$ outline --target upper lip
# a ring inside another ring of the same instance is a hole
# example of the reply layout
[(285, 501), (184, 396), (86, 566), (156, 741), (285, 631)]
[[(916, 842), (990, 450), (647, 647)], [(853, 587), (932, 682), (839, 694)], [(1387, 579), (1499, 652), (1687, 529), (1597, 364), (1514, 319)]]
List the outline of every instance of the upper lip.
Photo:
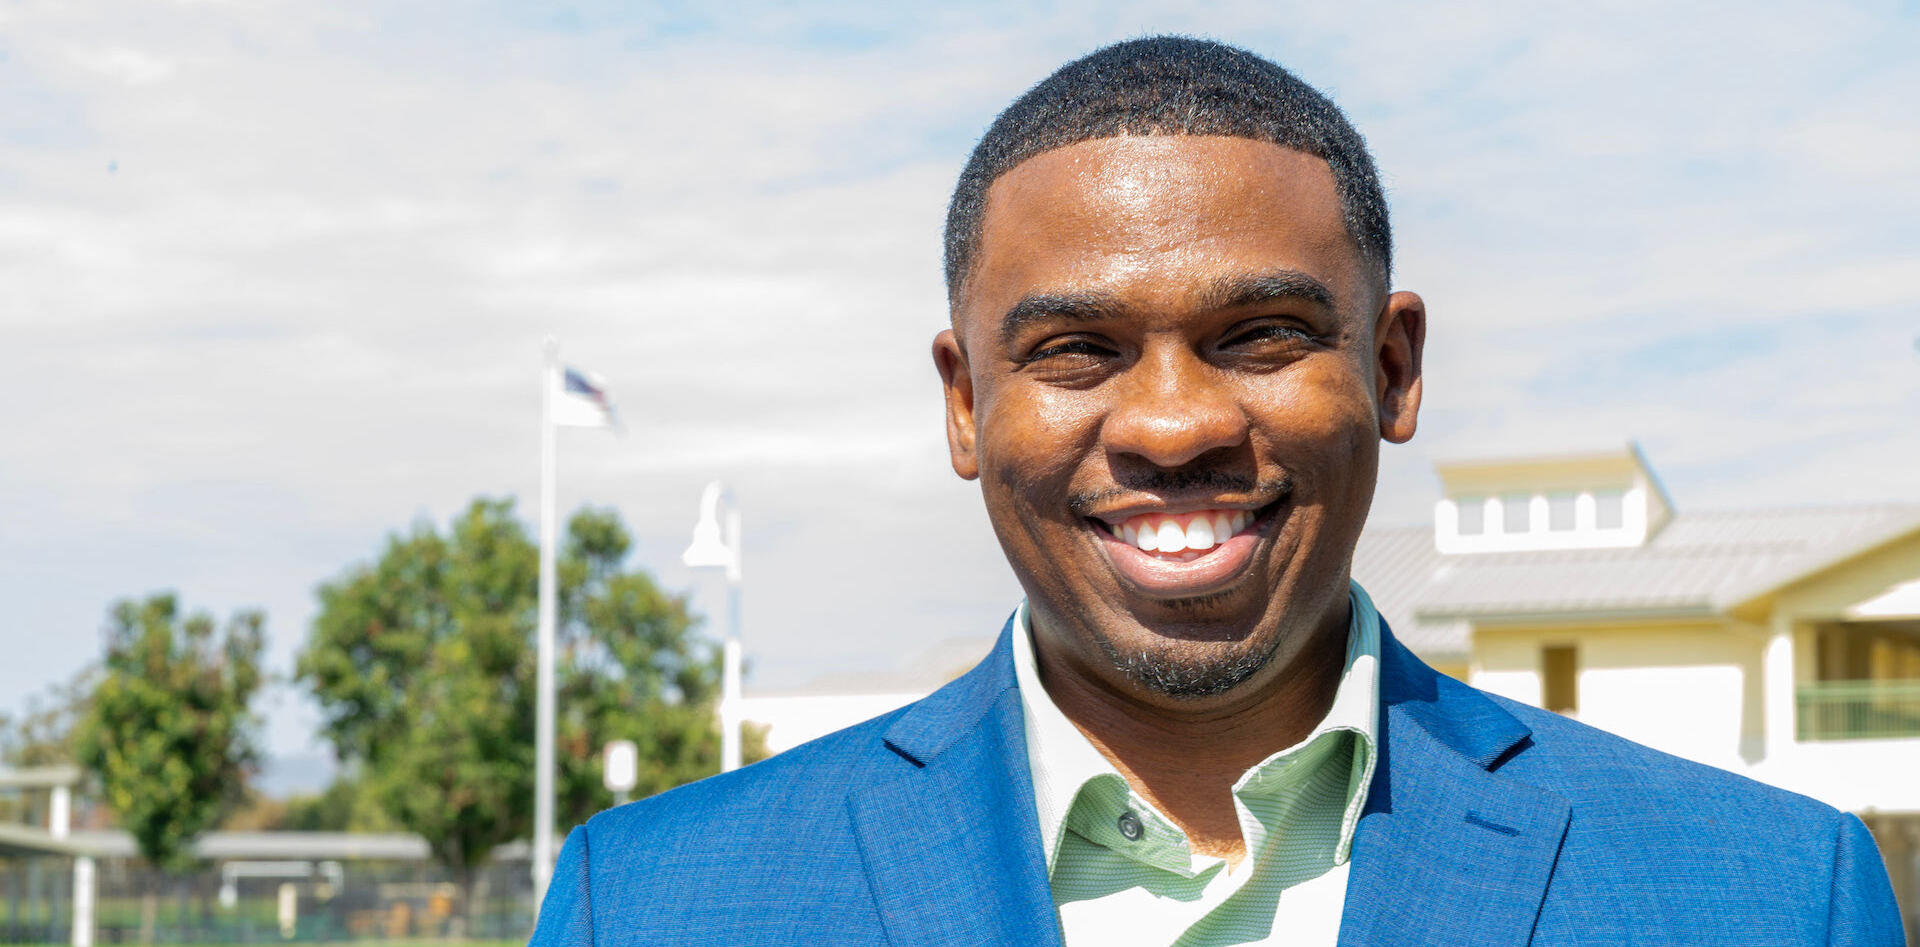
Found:
[(1284, 498), (1284, 494), (1263, 498), (1184, 497), (1174, 498), (1145, 495), (1129, 498), (1118, 498), (1101, 504), (1098, 509), (1088, 514), (1089, 518), (1096, 519), (1117, 528), (1133, 517), (1150, 514), (1177, 515), (1202, 511), (1223, 510), (1257, 511)]

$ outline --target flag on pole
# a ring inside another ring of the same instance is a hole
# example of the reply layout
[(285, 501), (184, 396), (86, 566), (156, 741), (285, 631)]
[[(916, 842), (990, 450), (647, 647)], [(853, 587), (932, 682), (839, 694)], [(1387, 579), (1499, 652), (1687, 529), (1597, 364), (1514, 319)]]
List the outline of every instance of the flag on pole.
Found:
[(618, 422), (613, 403), (607, 392), (604, 380), (593, 373), (571, 367), (563, 367), (560, 373), (558, 391), (554, 392), (552, 423), (560, 427), (618, 428)]
[(557, 586), (556, 433), (560, 426), (618, 429), (618, 420), (604, 381), (590, 372), (565, 366), (559, 360), (557, 341), (549, 336), (543, 346), (540, 451), (541, 470), (540, 491), (538, 604), (536, 651), (536, 709), (534, 818), (531, 869), (536, 906), (542, 903), (555, 861), (555, 785), (556, 763), (555, 735), (556, 705), (555, 662), (557, 626)]

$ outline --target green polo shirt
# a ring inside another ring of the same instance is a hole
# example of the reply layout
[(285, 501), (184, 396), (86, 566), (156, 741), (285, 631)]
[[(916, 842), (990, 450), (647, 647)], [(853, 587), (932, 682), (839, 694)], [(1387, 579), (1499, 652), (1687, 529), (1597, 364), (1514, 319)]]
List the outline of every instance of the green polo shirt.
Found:
[(1351, 619), (1343, 673), (1328, 714), (1305, 739), (1249, 768), (1232, 788), (1248, 856), (1230, 870), (1223, 858), (1194, 856), (1181, 829), (1147, 803), (1059, 710), (1039, 682), (1025, 603), (1016, 611), (1013, 643), (1038, 819), (1051, 889), (1066, 944), (1240, 945), (1245, 944), (1334, 945), (1344, 902), (1349, 849), (1374, 771), (1379, 649), (1379, 615), (1359, 584), (1351, 584)]

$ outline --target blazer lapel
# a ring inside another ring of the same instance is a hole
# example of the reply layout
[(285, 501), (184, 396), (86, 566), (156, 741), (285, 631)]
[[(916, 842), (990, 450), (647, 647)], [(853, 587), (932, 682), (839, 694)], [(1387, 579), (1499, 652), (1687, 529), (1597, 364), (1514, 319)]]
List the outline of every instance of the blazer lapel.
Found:
[(1060, 944), (1058, 923), (1043, 865), (1019, 698), (1014, 683), (1009, 630), (1004, 630), (994, 650), (980, 666), (908, 710), (887, 730), (886, 746), (900, 758), (879, 777), (852, 793), (848, 803), (873, 893), (890, 940), (897, 945)]
[(1339, 943), (1344, 946), (1437, 944), (1525, 945), (1530, 937), (1568, 823), (1570, 807), (1562, 797), (1497, 774), (1498, 764), (1527, 747), (1531, 731), (1485, 696), (1430, 669), (1394, 640), (1383, 626), (1378, 746), (1382, 757), (1355, 838)]

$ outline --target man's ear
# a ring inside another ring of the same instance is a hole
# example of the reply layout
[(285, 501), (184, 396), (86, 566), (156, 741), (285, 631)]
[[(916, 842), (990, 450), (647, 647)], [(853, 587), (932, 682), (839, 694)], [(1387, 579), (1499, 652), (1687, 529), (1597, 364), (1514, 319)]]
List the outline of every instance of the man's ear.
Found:
[(1386, 300), (1376, 326), (1375, 336), (1376, 402), (1382, 439), (1395, 443), (1404, 443), (1414, 437), (1422, 392), (1422, 362), (1426, 325), (1426, 313), (1423, 300), (1412, 292), (1394, 292)]
[(966, 354), (963, 346), (950, 328), (937, 334), (932, 345), (932, 354), (944, 387), (945, 401), (946, 429), (952, 467), (958, 476), (968, 480), (976, 479), (980, 472), (976, 452), (973, 386)]

